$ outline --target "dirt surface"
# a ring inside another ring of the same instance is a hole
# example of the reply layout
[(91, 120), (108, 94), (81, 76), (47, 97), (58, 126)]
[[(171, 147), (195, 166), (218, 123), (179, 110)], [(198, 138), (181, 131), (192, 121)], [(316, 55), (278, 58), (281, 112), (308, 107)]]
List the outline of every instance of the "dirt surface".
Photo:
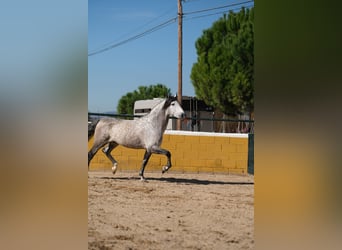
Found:
[(95, 249), (243, 249), (253, 249), (254, 243), (254, 176), (219, 175), (207, 174), (183, 174), (167, 173), (163, 175), (159, 173), (145, 173), (146, 182), (140, 181), (136, 173), (121, 172), (114, 175), (110, 172), (89, 172), (88, 185), (88, 249)]

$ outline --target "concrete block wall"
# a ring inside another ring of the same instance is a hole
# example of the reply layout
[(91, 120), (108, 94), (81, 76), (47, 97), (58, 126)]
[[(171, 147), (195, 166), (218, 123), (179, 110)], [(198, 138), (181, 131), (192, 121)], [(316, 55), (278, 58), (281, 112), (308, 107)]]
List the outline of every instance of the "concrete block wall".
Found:
[[(247, 174), (248, 154), (248, 134), (233, 134), (215, 133), (197, 132), (175, 131), (165, 131), (163, 139), (162, 147), (170, 151), (172, 158), (171, 158), (173, 166), (169, 171), (185, 173), (198, 173), (198, 172), (234, 174)], [(112, 151), (113, 156), (118, 162), (118, 171), (139, 171), (145, 150), (130, 149), (119, 146)], [(90, 165), (90, 170), (110, 170), (112, 166), (109, 160), (100, 149), (93, 159)], [(161, 155), (152, 154), (144, 172), (155, 171), (161, 172), (162, 167), (167, 161), (165, 156)], [(93, 137), (88, 144), (88, 151), (93, 143)]]

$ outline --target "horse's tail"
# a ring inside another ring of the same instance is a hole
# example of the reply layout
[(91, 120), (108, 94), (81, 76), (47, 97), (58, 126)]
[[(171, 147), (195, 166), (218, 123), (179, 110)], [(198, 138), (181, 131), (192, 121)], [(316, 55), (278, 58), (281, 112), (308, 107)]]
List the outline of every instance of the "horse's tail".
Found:
[(93, 119), (89, 121), (88, 122), (88, 142), (91, 139), (95, 132), (95, 129), (97, 125), (100, 120), (101, 119)]

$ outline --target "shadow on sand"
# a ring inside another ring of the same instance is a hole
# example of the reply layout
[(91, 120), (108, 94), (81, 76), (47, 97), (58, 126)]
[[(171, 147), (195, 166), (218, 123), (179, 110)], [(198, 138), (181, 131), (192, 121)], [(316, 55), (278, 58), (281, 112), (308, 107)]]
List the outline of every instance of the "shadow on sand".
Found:
[[(254, 182), (250, 181), (251, 182), (235, 181), (224, 181), (206, 180), (182, 178), (162, 177), (158, 178), (152, 177), (147, 177), (145, 182), (154, 181), (166, 182), (173, 183), (191, 185), (254, 185)], [(96, 177), (100, 179), (121, 180), (140, 180), (140, 178), (138, 177)]]

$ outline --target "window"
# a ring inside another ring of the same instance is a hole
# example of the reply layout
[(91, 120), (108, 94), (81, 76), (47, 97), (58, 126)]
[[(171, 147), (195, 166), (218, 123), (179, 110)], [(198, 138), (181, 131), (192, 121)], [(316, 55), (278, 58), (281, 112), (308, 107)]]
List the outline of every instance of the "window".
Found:
[(150, 108), (147, 108), (143, 109), (135, 109), (134, 113), (148, 113), (152, 110)]

